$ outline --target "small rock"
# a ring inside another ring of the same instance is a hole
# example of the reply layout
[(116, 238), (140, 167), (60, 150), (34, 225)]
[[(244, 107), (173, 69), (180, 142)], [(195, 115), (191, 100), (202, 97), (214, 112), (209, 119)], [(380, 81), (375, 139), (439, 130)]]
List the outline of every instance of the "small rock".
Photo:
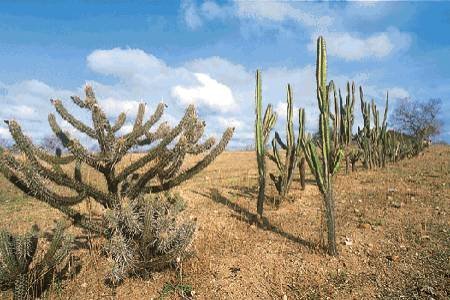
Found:
[(370, 224), (366, 223), (363, 223), (359, 225), (359, 228), (368, 230), (369, 229), (373, 228), (372, 227)]
[(433, 287), (429, 286), (424, 286), (421, 290), (421, 292), (431, 296), (436, 296), (436, 292), (434, 291)]
[(387, 196), (387, 198), (389, 201), (393, 200), (393, 197), (391, 196)]
[(388, 188), (388, 193), (392, 193), (391, 194), (396, 192), (397, 190), (394, 188)]
[(421, 235), (421, 240), (430, 240), (430, 236), (428, 235), (423, 235), (422, 237)]
[(85, 282), (81, 284), (82, 289), (83, 288), (86, 288), (87, 287), (87, 283)]
[(398, 255), (390, 255), (386, 256), (386, 258), (387, 260), (392, 262), (394, 261), (398, 261), (399, 257)]
[(401, 245), (399, 246), (401, 250), (406, 250), (407, 249), (405, 245)]
[(287, 295), (283, 295), (282, 299), (285, 300), (289, 299), (288, 298)]
[(343, 239), (343, 244), (347, 246), (352, 246), (353, 244), (353, 242), (351, 238), (347, 237), (345, 237), (344, 241)]
[(402, 204), (402, 203), (397, 201), (393, 201), (392, 203), (391, 201), (391, 206), (395, 208), (401, 208)]

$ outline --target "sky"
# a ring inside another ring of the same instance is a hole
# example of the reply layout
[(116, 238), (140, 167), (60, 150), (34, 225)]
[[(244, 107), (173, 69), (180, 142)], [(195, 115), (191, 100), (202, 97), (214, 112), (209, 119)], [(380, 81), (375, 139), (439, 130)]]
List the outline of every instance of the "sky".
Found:
[[(85, 84), (92, 85), (100, 103), (112, 121), (122, 110), (128, 112), (128, 122), (122, 132), (129, 131), (139, 102), (146, 101), (149, 115), (161, 100), (168, 105), (164, 118), (171, 124), (177, 124), (188, 104), (195, 103), (200, 117), (206, 121), (208, 135), (219, 137), (226, 127), (233, 126), (237, 129), (229, 148), (243, 148), (253, 144), (255, 71), (259, 68), (262, 73), (263, 101), (265, 105), (271, 103), (279, 116), (276, 128), (284, 135), (286, 107), (286, 85), (292, 84), (295, 108), (304, 107), (306, 111), (306, 130), (313, 132), (318, 127), (315, 76), (316, 38), (321, 35), (326, 39), (328, 58), (328, 75), (344, 93), (346, 81), (354, 81), (357, 86), (362, 86), (367, 100), (374, 99), (382, 109), (388, 91), (391, 109), (399, 99), (406, 98), (416, 101), (437, 98), (442, 99), (442, 132), (438, 139), (450, 142), (450, 12), (450, 2), (374, 2), (323, 1), (319, 2), (273, 1), (105, 1), (0, 1), (0, 118), (18, 120), (26, 133), (38, 141), (50, 133), (47, 116), (53, 109), (49, 99), (61, 99), (74, 115), (89, 121), (80, 109), (71, 104), (70, 95), (82, 96)], [(62, 122), (62, 127), (86, 143), (92, 142), (73, 130), (69, 124)], [(358, 101), (355, 106), (356, 127), (362, 120)], [(10, 138), (5, 124), (0, 126), (0, 138)]]

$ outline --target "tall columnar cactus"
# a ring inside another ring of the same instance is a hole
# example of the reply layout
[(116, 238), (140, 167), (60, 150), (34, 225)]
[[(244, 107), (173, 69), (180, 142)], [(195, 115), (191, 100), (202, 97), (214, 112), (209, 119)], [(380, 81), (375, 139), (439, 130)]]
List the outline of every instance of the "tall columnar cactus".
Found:
[(38, 229), (35, 225), (30, 232), (21, 236), (17, 236), (5, 231), (0, 231), (0, 288), (13, 288), (13, 299), (29, 299), (39, 296), (40, 292), (50, 283), (54, 271), (59, 272), (64, 272), (68, 256), (72, 247), (73, 241), (72, 237), (64, 235), (64, 228), (63, 223), (59, 223), (56, 229), (51, 242), (47, 250), (40, 260), (34, 261), (38, 243)]
[[(233, 127), (226, 130), (217, 146), (213, 147), (215, 140), (210, 138), (200, 145), (199, 141), (203, 134), (205, 123), (198, 120), (193, 106), (189, 106), (180, 123), (172, 129), (166, 122), (161, 123), (155, 131), (150, 131), (160, 119), (166, 106), (161, 102), (148, 120), (144, 122), (145, 103), (140, 104), (131, 132), (119, 135), (119, 131), (126, 122), (126, 114), (122, 112), (112, 124), (99, 105), (91, 87), (87, 86), (85, 90), (85, 101), (75, 96), (71, 98), (77, 106), (91, 115), (93, 127), (85, 124), (68, 112), (60, 100), (51, 101), (60, 117), (78, 130), (97, 142), (100, 150), (98, 153), (91, 153), (75, 138), (60, 127), (54, 114), (50, 114), (48, 118), (51, 129), (68, 151), (68, 155), (59, 156), (50, 154), (37, 147), (24, 134), (18, 123), (13, 120), (7, 121), (10, 132), (18, 147), (24, 155), (23, 159), (13, 155), (8, 151), (3, 151), (0, 156), (0, 172), (23, 192), (44, 202), (66, 214), (78, 225), (102, 233), (105, 229), (99, 224), (92, 223), (85, 215), (71, 207), (89, 197), (106, 208), (120, 207), (124, 199), (133, 200), (145, 194), (154, 193), (168, 190), (189, 179), (210, 164), (225, 148), (233, 133)], [(97, 172), (106, 182), (106, 188), (99, 187), (97, 183), (91, 183), (85, 180), (79, 164), (83, 164)], [(131, 148), (136, 146), (150, 146), (146, 153), (132, 162), (124, 159)], [(195, 155), (209, 151), (204, 158), (191, 167), (183, 170), (182, 166), (186, 155)], [(77, 167), (72, 175), (62, 169), (69, 169), (73, 161)], [(122, 161), (129, 162), (119, 168), (117, 167)], [(129, 176), (134, 178), (133, 183), (128, 180)]]
[(321, 149), (319, 151), (312, 141), (307, 141), (304, 137), (304, 112), (302, 108), (300, 111), (300, 127), (300, 134), (299, 139), (309, 166), (315, 178), (319, 189), (323, 196), (327, 223), (328, 251), (329, 255), (337, 255), (337, 250), (335, 228), (335, 201), (333, 191), (333, 177), (337, 172), (344, 152), (340, 149), (339, 144), (332, 140), (332, 131), (330, 128), (330, 101), (329, 92), (333, 87), (333, 83), (327, 84), (326, 69), (327, 65), (326, 58), (326, 48), (324, 39), (320, 36), (317, 41), (317, 62), (316, 67), (317, 99), (320, 112), (319, 125), (320, 144)]
[[(387, 135), (386, 137), (387, 127), (388, 97), (387, 93), (386, 102), (382, 123), (380, 123), (380, 113), (373, 99), (370, 103), (364, 101), (362, 88), (360, 86), (361, 108), (363, 114), (364, 124), (363, 129), (358, 128), (358, 133), (357, 140), (364, 154), (364, 166), (369, 169), (373, 167), (384, 167), (386, 161)], [(373, 127), (371, 127), (371, 115), (373, 119)]]
[(266, 151), (266, 146), (268, 137), (276, 122), (277, 116), (273, 111), (271, 105), (266, 106), (264, 117), (262, 115), (262, 94), (261, 75), (259, 70), (257, 70), (256, 75), (255, 102), (256, 106), (255, 135), (256, 153), (258, 168), (258, 185), (259, 187), (257, 203), (257, 214), (262, 217), (265, 198), (265, 189), (266, 167), (265, 161)]
[(347, 82), (347, 93), (345, 103), (343, 103), (342, 97), (339, 89), (339, 91), (341, 120), (341, 144), (347, 146), (351, 145), (352, 139), (352, 131), (354, 120), (354, 115), (355, 93), (355, 86), (353, 81), (350, 86), (350, 82)]
[(359, 88), (360, 94), (361, 110), (363, 117), (363, 128), (358, 127), (357, 141), (359, 145), (363, 152), (363, 163), (365, 168), (368, 169), (372, 168), (372, 148), (373, 148), (372, 144), (370, 124), (371, 124), (371, 108), (370, 103), (364, 101), (364, 96), (363, 92), (362, 87)]
[[(294, 132), (293, 115), (293, 99), (291, 86), (288, 84), (287, 91), (287, 115), (286, 138), (286, 143), (283, 141), (278, 132), (275, 133), (275, 136), (272, 141), (272, 148), (273, 154), (268, 154), (269, 158), (275, 163), (278, 169), (278, 175), (270, 174), (270, 176), (275, 185), (279, 195), (283, 199), (285, 198), (289, 190), (292, 181), (295, 168), (297, 165), (297, 160), (300, 156), (301, 147), (296, 141)], [(284, 150), (284, 160), (283, 162), (277, 144)]]
[(352, 170), (354, 170), (354, 164), (358, 158), (358, 156), (355, 156), (355, 152), (352, 146), (352, 131), (354, 119), (355, 90), (354, 81), (350, 86), (350, 82), (347, 82), (347, 95), (344, 104), (343, 101), (340, 90), (339, 89), (340, 107), (340, 143), (344, 149), (345, 154), (346, 168), (346, 173), (348, 173), (349, 165), (352, 164)]

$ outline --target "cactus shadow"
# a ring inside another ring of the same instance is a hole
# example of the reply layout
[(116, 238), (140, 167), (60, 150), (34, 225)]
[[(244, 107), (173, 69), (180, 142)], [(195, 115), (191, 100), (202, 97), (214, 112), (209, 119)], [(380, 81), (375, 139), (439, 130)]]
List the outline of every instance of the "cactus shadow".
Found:
[(303, 239), (292, 234), (284, 231), (278, 227), (270, 223), (266, 216), (259, 219), (257, 215), (231, 201), (220, 193), (217, 189), (210, 189), (209, 195), (197, 191), (196, 193), (206, 197), (210, 198), (217, 203), (221, 204), (228, 207), (235, 212), (240, 216), (238, 220), (245, 222), (251, 225), (255, 224), (254, 225), (263, 230), (270, 231), (279, 235), (291, 241), (313, 250), (321, 249), (322, 247), (310, 241)]
[(258, 186), (254, 185), (256, 186), (245, 187), (239, 186), (234, 186), (228, 187), (233, 190), (232, 191), (231, 193), (235, 196), (239, 197), (250, 198), (254, 198), (257, 196), (258, 192)]
[[(72, 250), (81, 250), (79, 249), (89, 250), (93, 248), (92, 241), (95, 239), (101, 237), (101, 236), (95, 233), (91, 233), (84, 229), (82, 229), (82, 233), (75, 236), (74, 237)], [(42, 236), (44, 238), (49, 242), (51, 242), (55, 234), (55, 230), (54, 228), (49, 231), (44, 232)], [(98, 217), (93, 217), (93, 220), (99, 223), (102, 219)]]

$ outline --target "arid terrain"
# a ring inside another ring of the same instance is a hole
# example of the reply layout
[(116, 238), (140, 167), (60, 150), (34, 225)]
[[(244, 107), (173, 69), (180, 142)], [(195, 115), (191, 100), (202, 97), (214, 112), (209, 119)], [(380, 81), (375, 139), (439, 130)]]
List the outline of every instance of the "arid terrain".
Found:
[[(80, 271), (70, 280), (57, 281), (45, 297), (54, 299), (182, 299), (181, 290), (194, 289), (186, 298), (203, 299), (291, 299), (448, 299), (450, 295), (450, 147), (437, 145), (427, 149), (416, 158), (408, 159), (379, 170), (366, 171), (359, 168), (354, 174), (337, 174), (335, 189), (337, 216), (338, 257), (329, 257), (324, 249), (325, 235), (321, 210), (321, 197), (312, 177), (308, 175), (306, 191), (300, 191), (297, 174), (290, 193), (291, 201), (283, 202), (278, 208), (267, 203), (265, 211), (265, 219), (258, 223), (255, 217), (257, 185), (257, 170), (254, 152), (225, 152), (204, 171), (177, 189), (187, 202), (187, 216), (196, 217), (198, 227), (192, 247), (192, 255), (178, 269), (174, 268), (153, 274), (151, 278), (129, 278), (114, 292), (103, 283), (108, 261), (101, 253), (100, 240), (74, 228), (70, 230), (77, 238), (75, 255), (82, 262)], [(24, 233), (36, 222), (43, 232), (48, 232), (62, 215), (43, 203), (23, 195), (1, 177), (0, 208), (1, 227), (16, 233)], [(171, 285), (180, 287), (177, 292), (165, 293)], [(275, 192), (271, 184), (267, 192), (269, 200)], [(0, 294), (2, 299), (9, 299), (11, 294)]]

